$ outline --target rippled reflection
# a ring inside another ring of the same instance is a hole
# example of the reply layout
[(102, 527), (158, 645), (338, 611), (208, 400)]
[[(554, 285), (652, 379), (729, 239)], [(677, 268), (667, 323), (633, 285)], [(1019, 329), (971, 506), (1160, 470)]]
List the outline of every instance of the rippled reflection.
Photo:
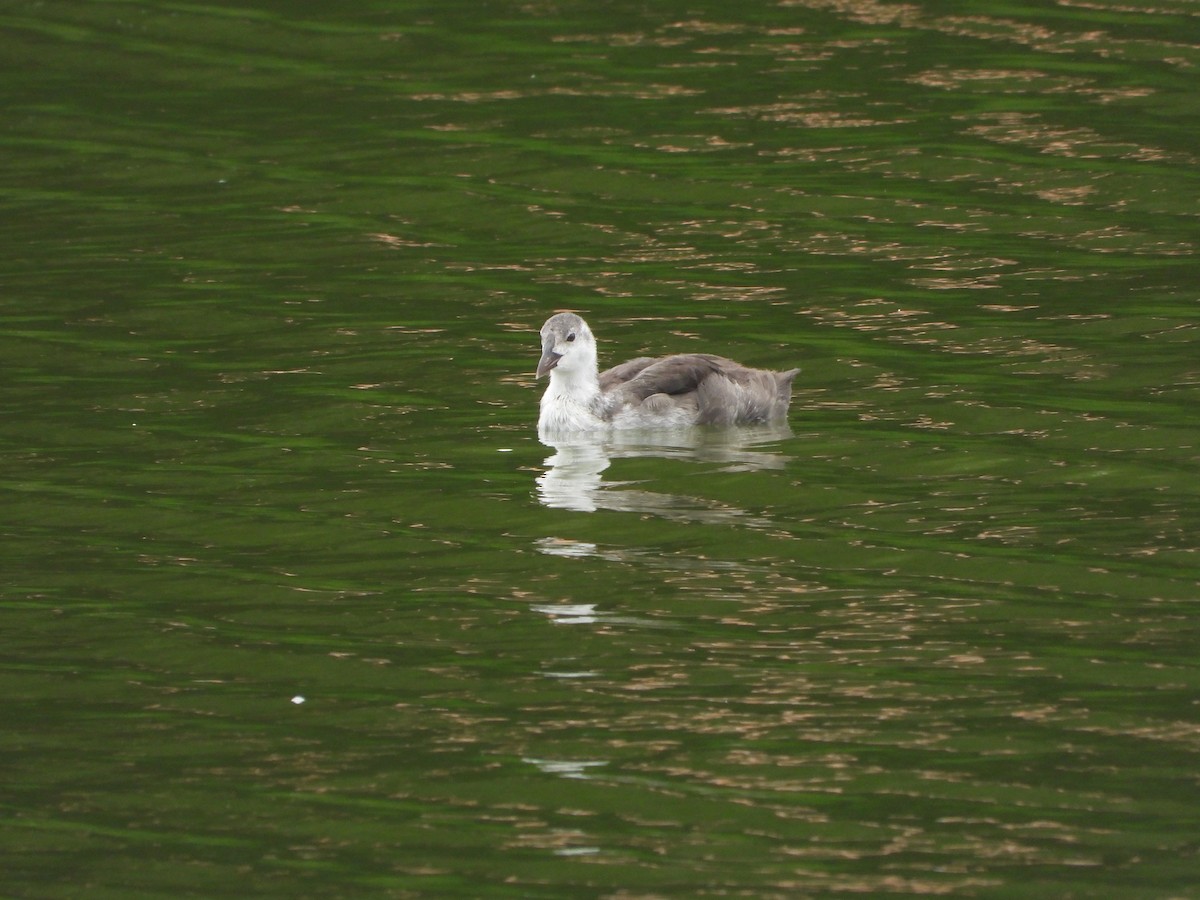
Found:
[(585, 435), (558, 440), (542, 436), (541, 441), (556, 452), (545, 460), (546, 470), (536, 478), (538, 500), (546, 507), (591, 512), (601, 509), (647, 513), (680, 520), (710, 522), (737, 520), (744, 522), (751, 518), (744, 510), (701, 498), (631, 488), (636, 483), (603, 479), (603, 475), (614, 459), (648, 457), (720, 464), (719, 472), (737, 472), (784, 468), (786, 456), (766, 446), (792, 436), (786, 425), (741, 429), (683, 429), (661, 434), (639, 432), (594, 436)]

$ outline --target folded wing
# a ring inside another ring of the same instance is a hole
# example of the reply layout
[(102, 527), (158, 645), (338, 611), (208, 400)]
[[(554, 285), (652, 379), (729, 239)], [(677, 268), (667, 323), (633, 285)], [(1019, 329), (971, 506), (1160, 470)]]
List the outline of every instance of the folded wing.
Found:
[(600, 375), (600, 390), (623, 405), (637, 406), (645, 404), (660, 412), (673, 405), (691, 410), (697, 424), (737, 425), (772, 421), (785, 417), (790, 400), (791, 384), (799, 369), (782, 372), (752, 369), (725, 358), (707, 354), (680, 354), (661, 358), (637, 358), (610, 369)]

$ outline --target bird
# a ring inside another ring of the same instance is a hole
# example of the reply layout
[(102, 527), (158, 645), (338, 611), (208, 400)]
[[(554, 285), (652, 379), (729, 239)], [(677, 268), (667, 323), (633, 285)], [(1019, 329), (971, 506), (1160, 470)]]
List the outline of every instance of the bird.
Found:
[(540, 330), (542, 353), (536, 369), (536, 380), (549, 375), (549, 382), (540, 402), (538, 429), (543, 434), (601, 432), (611, 429), (657, 429), (703, 425), (738, 426), (786, 421), (793, 379), (801, 370), (774, 371), (750, 368), (724, 357), (702, 353), (683, 353), (656, 358), (640, 357), (599, 372), (596, 340), (586, 321), (576, 313), (564, 312), (551, 316)]

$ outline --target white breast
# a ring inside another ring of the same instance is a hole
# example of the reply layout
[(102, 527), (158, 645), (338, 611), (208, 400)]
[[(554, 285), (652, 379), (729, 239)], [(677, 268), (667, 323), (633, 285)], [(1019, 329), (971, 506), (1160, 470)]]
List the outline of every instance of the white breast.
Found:
[(555, 390), (553, 382), (541, 399), (538, 426), (539, 430), (551, 432), (593, 431), (606, 427), (606, 423), (592, 410), (592, 403), (583, 401), (577, 396)]

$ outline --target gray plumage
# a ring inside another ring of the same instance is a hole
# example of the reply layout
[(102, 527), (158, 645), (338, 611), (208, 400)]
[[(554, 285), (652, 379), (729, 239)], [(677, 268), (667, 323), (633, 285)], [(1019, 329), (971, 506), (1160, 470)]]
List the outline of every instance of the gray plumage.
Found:
[(700, 425), (749, 425), (786, 420), (793, 380), (799, 369), (780, 372), (750, 368), (723, 357), (707, 354), (679, 354), (658, 358), (640, 357), (599, 373), (595, 340), (586, 322), (574, 313), (560, 313), (548, 319), (541, 329), (542, 355), (537, 368), (537, 378), (549, 374), (549, 384), (541, 400), (538, 431), (557, 433), (601, 430), (607, 428), (655, 428)]

